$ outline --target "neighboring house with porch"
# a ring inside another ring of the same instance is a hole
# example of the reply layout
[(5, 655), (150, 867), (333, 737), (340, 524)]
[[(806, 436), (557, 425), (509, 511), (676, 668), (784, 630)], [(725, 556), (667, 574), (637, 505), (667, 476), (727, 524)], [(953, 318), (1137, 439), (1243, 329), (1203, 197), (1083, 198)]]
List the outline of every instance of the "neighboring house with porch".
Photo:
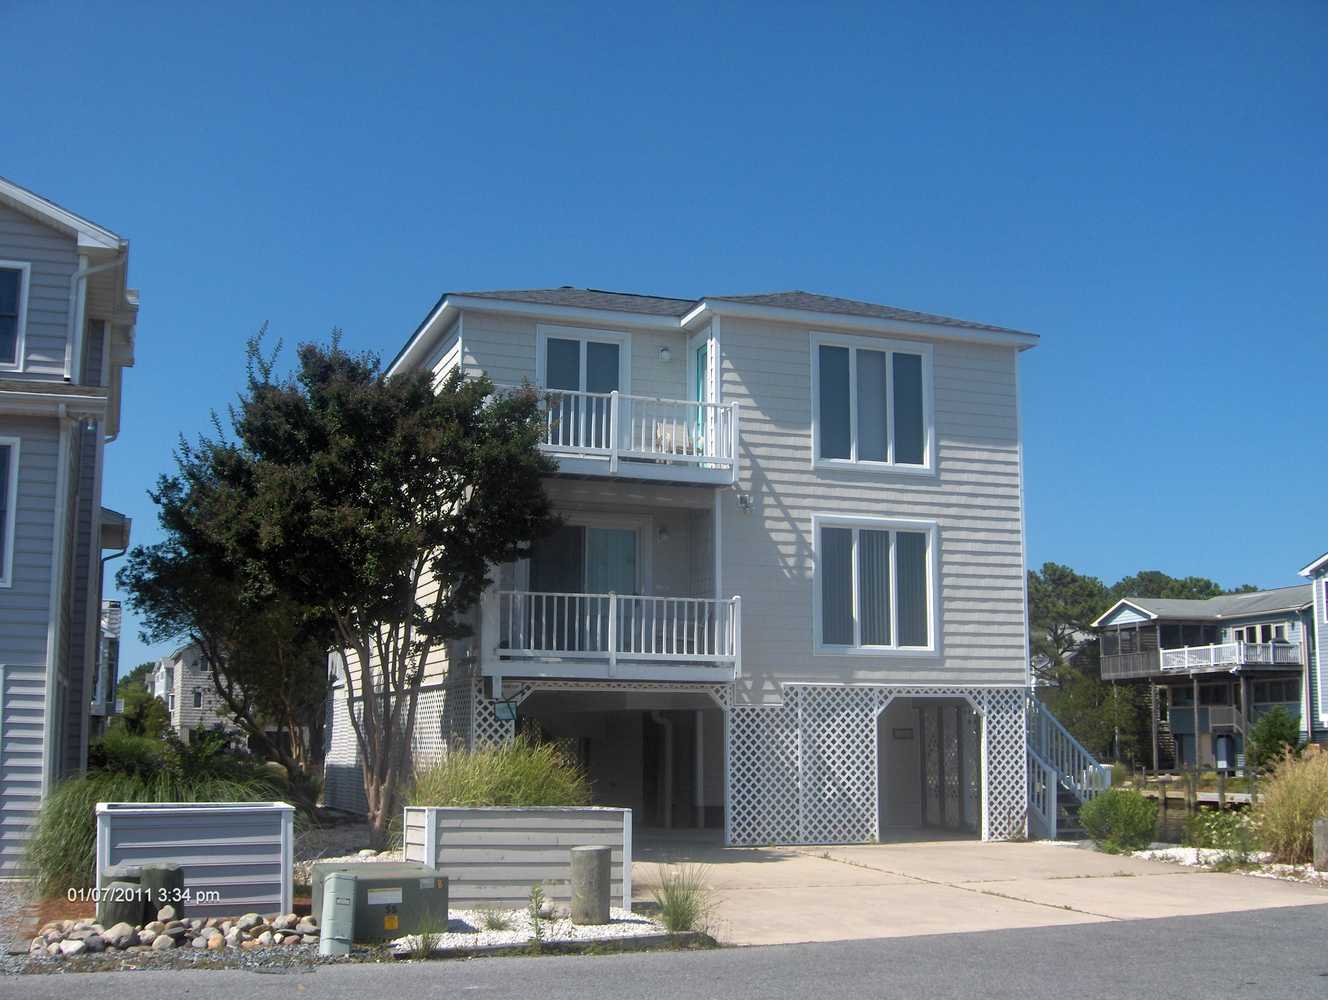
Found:
[(1316, 734), (1323, 733), (1319, 738), (1328, 740), (1328, 655), (1324, 645), (1328, 640), (1328, 552), (1302, 569), (1299, 575), (1309, 578), (1312, 591), (1311, 625), (1313, 639), (1311, 652), (1307, 659), (1310, 674), (1307, 690), (1308, 700), (1306, 704), (1312, 706), (1306, 717), (1313, 718)]
[(20, 867), (33, 818), (53, 784), (85, 767), (94, 691), (102, 593), (102, 552), (128, 543), (128, 520), (106, 515), (101, 502), (106, 446), (119, 436), (122, 370), (133, 364), (138, 292), (127, 286), (129, 242), (114, 233), (0, 177), (0, 735), (0, 874)]
[[(998, 840), (1046, 828), (1044, 774), (1081, 788), (1094, 763), (1061, 740), (1065, 753), (1039, 773), (1031, 802), (1022, 456), (1018, 407), (1018, 357), (1038, 341), (1028, 333), (868, 303), (800, 292), (686, 299), (559, 288), (445, 294), (411, 336), (390, 370), (486, 373), (502, 387), (533, 383), (546, 393), (542, 449), (559, 463), (545, 485), (563, 524), (525, 560), (496, 568), (495, 583), (472, 614), (474, 638), (447, 643), (429, 662), (413, 744), (420, 756), (500, 740), (525, 727), (572, 746), (590, 774), (598, 803), (632, 807), (638, 826), (715, 828), (730, 844), (867, 841), (899, 828), (935, 827)], [(326, 796), (332, 806), (363, 809), (361, 778), (342, 673), (357, 666), (335, 657), (336, 687), (328, 705)], [(1042, 712), (1031, 729), (1035, 742), (1063, 729)]]
[(1310, 670), (1317, 648), (1312, 619), (1312, 587), (1308, 584), (1271, 590), (1223, 595), (1205, 600), (1163, 599), (1127, 597), (1117, 602), (1092, 624), (1100, 631), (1101, 675), (1105, 681), (1148, 683), (1152, 708), (1153, 767), (1202, 767), (1229, 770), (1243, 766), (1250, 726), (1262, 715), (1278, 705), (1300, 720), (1305, 739), (1322, 740), (1328, 737), (1311, 708), (1318, 702), (1310, 688)]

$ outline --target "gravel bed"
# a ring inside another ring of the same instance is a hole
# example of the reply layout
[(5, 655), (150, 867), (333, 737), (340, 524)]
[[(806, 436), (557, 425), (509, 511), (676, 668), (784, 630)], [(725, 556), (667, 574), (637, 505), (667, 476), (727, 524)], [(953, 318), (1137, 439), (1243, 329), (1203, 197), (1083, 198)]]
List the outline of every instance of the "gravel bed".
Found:
[(36, 957), (25, 955), (0, 956), (0, 975), (125, 971), (160, 969), (247, 969), (255, 971), (284, 971), (308, 969), (327, 962), (361, 961), (387, 958), (381, 951), (358, 949), (347, 958), (321, 958), (316, 944), (241, 951), (237, 949), (215, 952), (191, 948), (160, 952), (147, 951), (129, 954), (111, 951), (68, 958)]
[(365, 861), (380, 862), (400, 862), (404, 860), (402, 851), (384, 851), (375, 854), (371, 852), (327, 856), (298, 860), (293, 863), (294, 880), (297, 885), (309, 885), (312, 880), (312, 868), (315, 863), (361, 862)]
[[(448, 931), (433, 936), (432, 954), (438, 954), (482, 948), (526, 945), (534, 939), (532, 921), (528, 909), (496, 911), (510, 926), (505, 930), (493, 930), (485, 928), (486, 911), (454, 909), (450, 911)], [(546, 942), (593, 942), (665, 934), (663, 925), (648, 917), (618, 908), (611, 908), (609, 925), (577, 925), (561, 915), (540, 920), (542, 939)], [(418, 936), (408, 935), (392, 942), (392, 946), (400, 951), (411, 951), (418, 943)]]
[(27, 893), (29, 884), (26, 879), (8, 878), (0, 880), (0, 954), (8, 952), (12, 946), (25, 951), (26, 947), (18, 942), (20, 930), (19, 923), (20, 912), (28, 902)]
[[(1243, 864), (1235, 871), (1249, 876), (1299, 882), (1328, 888), (1328, 872), (1318, 871), (1308, 864), (1292, 865), (1273, 863), (1270, 855), (1264, 852), (1253, 852), (1248, 855), (1248, 865)], [(1154, 844), (1149, 849), (1132, 853), (1135, 857), (1185, 866), (1205, 868), (1225, 863), (1232, 858), (1231, 852), (1219, 849), (1205, 849)]]

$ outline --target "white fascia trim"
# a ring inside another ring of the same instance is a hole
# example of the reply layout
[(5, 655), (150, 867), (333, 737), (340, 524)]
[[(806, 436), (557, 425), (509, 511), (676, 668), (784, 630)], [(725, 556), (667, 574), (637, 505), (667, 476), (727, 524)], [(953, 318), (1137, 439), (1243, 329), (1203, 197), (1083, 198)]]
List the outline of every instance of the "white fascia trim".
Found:
[(7, 389), (0, 389), (0, 413), (19, 415), (55, 416), (63, 414), (76, 418), (103, 419), (108, 413), (108, 401), (105, 396), (39, 391), (40, 382), (33, 382), (34, 391)]
[[(8, 481), (4, 484), (6, 491), (5, 519), (0, 525), (0, 540), (3, 544), (4, 559), (0, 566), (0, 588), (11, 588), (13, 581), (12, 568), (16, 534), (16, 517), (18, 497), (18, 486), (21, 451), (21, 440), (16, 436), (0, 436), (0, 448), (12, 448), (7, 466)], [(0, 688), (0, 696), (4, 692)]]
[(126, 242), (114, 233), (53, 203), (38, 195), (9, 181), (0, 178), (0, 200), (6, 201), (27, 214), (35, 216), (53, 226), (78, 237), (79, 247), (117, 249)]
[(838, 314), (707, 300), (682, 317), (681, 325), (685, 328), (710, 315), (730, 316), (813, 327), (863, 331), (1011, 347), (1023, 351), (1037, 346), (1041, 338), (1033, 334), (992, 331), (939, 323), (925, 323)]
[[(1298, 575), (1308, 577), (1314, 575), (1319, 571), (1328, 567), (1328, 553), (1326, 553), (1300, 570)], [(3, 262), (0, 262), (0, 266), (3, 266)]]
[(1098, 627), (1102, 622), (1113, 614), (1118, 609), (1123, 606), (1127, 606), (1135, 610), (1150, 620), (1155, 620), (1158, 616), (1152, 613), (1127, 599), (1120, 599), (1105, 612), (1089, 625), (1089, 627)]
[(25, 339), (31, 275), (31, 263), (26, 261), (0, 260), (0, 270), (16, 270), (20, 272), (19, 294), (17, 306), (17, 320), (15, 350), (15, 361), (11, 364), (0, 359), (0, 373), (11, 372), (22, 372), (25, 367)]

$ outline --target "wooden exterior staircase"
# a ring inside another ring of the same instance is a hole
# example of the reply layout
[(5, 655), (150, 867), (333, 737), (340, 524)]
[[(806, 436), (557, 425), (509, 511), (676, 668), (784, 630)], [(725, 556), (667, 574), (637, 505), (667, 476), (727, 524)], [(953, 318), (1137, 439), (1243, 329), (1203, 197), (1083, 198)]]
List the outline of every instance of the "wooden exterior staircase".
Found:
[(1078, 822), (1078, 810), (1086, 802), (1111, 786), (1111, 766), (1099, 762), (1054, 716), (1034, 695), (1028, 699), (1028, 832), (1030, 837), (1053, 839), (1080, 837), (1084, 834)]

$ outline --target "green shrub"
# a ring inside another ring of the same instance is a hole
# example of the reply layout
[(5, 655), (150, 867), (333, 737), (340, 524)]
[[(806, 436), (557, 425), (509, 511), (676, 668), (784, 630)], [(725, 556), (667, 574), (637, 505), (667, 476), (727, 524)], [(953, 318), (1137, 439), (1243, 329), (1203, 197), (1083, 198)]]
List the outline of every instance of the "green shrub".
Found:
[(1157, 803), (1135, 791), (1123, 789), (1110, 789), (1082, 805), (1079, 814), (1081, 823), (1090, 836), (1105, 850), (1114, 853), (1145, 848), (1152, 840), (1156, 821)]
[(149, 776), (160, 769), (163, 746), (159, 739), (131, 732), (123, 727), (116, 727), (108, 730), (102, 738), (89, 744), (88, 757), (88, 770), (122, 774)]
[(1288, 753), (1269, 778), (1260, 784), (1260, 797), (1252, 809), (1252, 818), (1261, 843), (1277, 862), (1291, 864), (1307, 863), (1312, 859), (1312, 823), (1316, 818), (1328, 816), (1328, 752), (1313, 752), (1299, 758)]
[(675, 869), (660, 868), (659, 883), (651, 887), (651, 895), (658, 908), (658, 917), (670, 934), (707, 930), (712, 907), (711, 891), (706, 880), (707, 870), (704, 866), (682, 865)]
[(1249, 761), (1252, 767), (1261, 769), (1276, 765), (1287, 753), (1298, 754), (1304, 745), (1300, 735), (1300, 722), (1298, 717), (1291, 715), (1282, 705), (1277, 705), (1259, 717), (1251, 726), (1248, 742)]
[(1226, 852), (1226, 859), (1240, 863), (1248, 862), (1250, 853), (1257, 849), (1257, 838), (1249, 814), (1237, 811), (1205, 809), (1187, 818), (1184, 824), (1186, 846), (1220, 850)]
[(69, 889), (89, 889), (95, 885), (95, 807), (98, 802), (186, 802), (275, 800), (282, 797), (282, 787), (258, 767), (234, 761), (223, 766), (224, 773), (182, 775), (179, 759), (166, 763), (150, 775), (96, 771), (66, 780), (56, 787), (43, 804), (27, 849), (27, 861), (34, 873), (35, 888), (41, 896), (62, 895)]
[(555, 744), (535, 742), (526, 735), (508, 742), (467, 752), (454, 752), (436, 761), (417, 767), (413, 782), (406, 795), (406, 804), (420, 806), (576, 806), (590, 803), (590, 784), (582, 768)]

